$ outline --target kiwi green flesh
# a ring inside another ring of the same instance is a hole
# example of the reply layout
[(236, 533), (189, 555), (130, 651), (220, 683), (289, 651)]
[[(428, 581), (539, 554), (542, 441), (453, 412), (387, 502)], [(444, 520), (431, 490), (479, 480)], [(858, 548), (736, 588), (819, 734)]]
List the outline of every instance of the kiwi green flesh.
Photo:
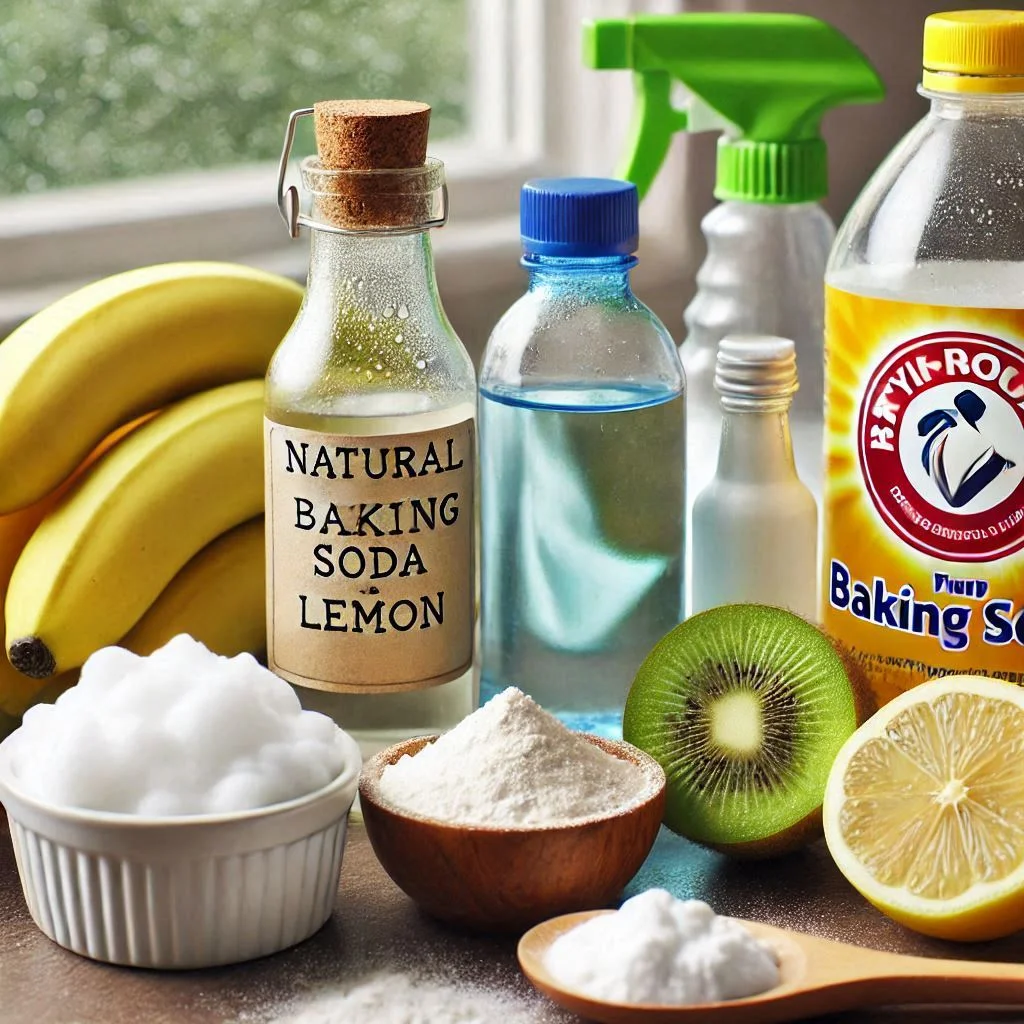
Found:
[(838, 751), (857, 726), (857, 698), (844, 660), (828, 636), (795, 614), (782, 609), (756, 605), (730, 605), (700, 613), (673, 629), (653, 650), (639, 670), (624, 708), (623, 738), (651, 754), (664, 768), (667, 778), (666, 824), (681, 835), (720, 849), (737, 849), (748, 843), (755, 855), (792, 848), (785, 834), (802, 843), (814, 835), (808, 824), (817, 820), (829, 771)]

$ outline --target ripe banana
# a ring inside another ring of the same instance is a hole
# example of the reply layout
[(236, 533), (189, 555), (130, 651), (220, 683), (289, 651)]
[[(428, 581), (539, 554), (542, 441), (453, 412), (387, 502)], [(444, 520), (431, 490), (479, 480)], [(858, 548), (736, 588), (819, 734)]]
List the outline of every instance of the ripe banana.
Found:
[(187, 561), (214, 538), (263, 511), (262, 429), (263, 381), (238, 382), (194, 395), (164, 410), (130, 434), (92, 466), (41, 523), (24, 548), (12, 574), (5, 604), (6, 638), (10, 662), (22, 673), (41, 679), (81, 665), (89, 654), (124, 637)]
[[(0, 610), (2, 610), (11, 575), (15, 565), (32, 533), (86, 469), (107, 450), (141, 424), (141, 418), (117, 430), (101, 443), (67, 481), (40, 501), (17, 511), (0, 517)], [(46, 683), (25, 676), (15, 670), (3, 652), (0, 656), (0, 713), (17, 720), (32, 703), (39, 699), (44, 684), (47, 692), (57, 683), (69, 685), (77, 678), (77, 673), (65, 673)]]
[(198, 391), (264, 374), (272, 354), (292, 322), (300, 304), (302, 288), (283, 278), (239, 265), (212, 262), (168, 263), (131, 271), (90, 284), (46, 308), (16, 329), (0, 346), (0, 514), (37, 502), (68, 476), (98, 442), (120, 424)]
[(188, 633), (218, 654), (232, 656), (242, 652), (261, 653), (266, 646), (264, 519), (260, 516), (236, 527), (214, 540), (193, 557), (173, 579), (120, 644), (139, 655), (148, 655), (180, 633)]
[[(36, 527), (56, 501), (55, 495), (22, 510), (0, 517), (0, 602), (4, 599), (13, 568), (25, 545)], [(15, 670), (4, 655), (0, 660), (0, 712), (16, 720), (31, 703), (34, 696), (43, 683), (30, 679)]]

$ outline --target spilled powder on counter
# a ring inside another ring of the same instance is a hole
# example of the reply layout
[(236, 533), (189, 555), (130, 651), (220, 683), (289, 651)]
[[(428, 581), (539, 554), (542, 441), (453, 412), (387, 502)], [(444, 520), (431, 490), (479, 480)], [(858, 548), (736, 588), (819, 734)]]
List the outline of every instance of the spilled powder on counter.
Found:
[(396, 807), (420, 815), (459, 824), (504, 827), (531, 827), (563, 824), (618, 811), (637, 802), (646, 790), (646, 778), (638, 766), (609, 754), (570, 730), (517, 688), (507, 688), (434, 743), (384, 769), (379, 783), (383, 798)]
[(453, 985), (394, 972), (382, 972), (367, 977), (349, 986), (326, 992), (307, 1001), (296, 1003), (281, 1015), (273, 1016), (274, 1024), (496, 1024), (533, 1024), (552, 1019), (540, 999), (527, 999), (474, 986)]
[(617, 912), (593, 918), (559, 937), (549, 948), (544, 961), (552, 976), (571, 989), (595, 999), (622, 1004), (687, 1005), (737, 999), (763, 992), (780, 984), (779, 969), (772, 951), (733, 919), (715, 914), (707, 904), (696, 900), (680, 901), (663, 889), (652, 889), (626, 901)]

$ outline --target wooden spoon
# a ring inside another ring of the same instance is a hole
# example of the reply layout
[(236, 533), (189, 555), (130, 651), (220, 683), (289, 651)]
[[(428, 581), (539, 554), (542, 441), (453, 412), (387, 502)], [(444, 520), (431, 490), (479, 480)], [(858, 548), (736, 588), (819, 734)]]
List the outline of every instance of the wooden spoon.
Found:
[(1024, 965), (924, 958), (876, 951), (753, 922), (740, 921), (754, 936), (773, 947), (779, 964), (782, 984), (757, 996), (732, 1001), (682, 1006), (632, 1005), (603, 1002), (567, 988), (550, 974), (545, 965), (546, 952), (557, 937), (596, 915), (614, 911), (597, 911), (560, 916), (538, 925), (523, 935), (518, 947), (519, 964), (533, 985), (557, 1004), (585, 1018), (607, 1024), (771, 1024), (871, 1006), (951, 1003), (1024, 1004)]

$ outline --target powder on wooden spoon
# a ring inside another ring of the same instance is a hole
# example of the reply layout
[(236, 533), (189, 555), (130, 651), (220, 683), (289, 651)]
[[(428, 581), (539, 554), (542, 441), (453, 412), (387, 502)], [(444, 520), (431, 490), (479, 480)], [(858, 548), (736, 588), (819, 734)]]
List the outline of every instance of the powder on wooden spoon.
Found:
[(384, 769), (380, 781), (380, 793), (389, 804), (408, 812), (453, 823), (500, 827), (531, 827), (561, 825), (616, 812), (636, 804), (647, 792), (646, 777), (636, 765), (611, 755), (570, 730), (517, 688), (506, 689), (434, 743)]
[(715, 914), (707, 904), (694, 900), (680, 901), (664, 890), (652, 889), (626, 901), (617, 912), (594, 917), (557, 938), (546, 954), (545, 963), (551, 974), (570, 989), (602, 1001), (625, 1004), (687, 1005), (736, 999), (756, 995), (780, 984), (779, 968), (773, 952), (735, 920)]

